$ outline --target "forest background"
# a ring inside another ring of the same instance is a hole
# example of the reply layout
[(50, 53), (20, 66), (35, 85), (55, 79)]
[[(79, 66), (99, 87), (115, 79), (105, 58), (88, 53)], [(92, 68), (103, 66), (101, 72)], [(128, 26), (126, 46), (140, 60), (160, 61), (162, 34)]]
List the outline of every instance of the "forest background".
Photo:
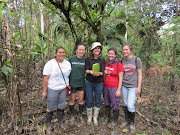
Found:
[[(180, 131), (180, 99), (179, 92), (180, 88), (179, 84), (180, 72), (180, 14), (179, 10), (180, 2), (177, 0), (75, 0), (4, 0), (0, 2), (0, 83), (0, 134), (46, 134), (46, 129), (43, 123), (45, 114), (46, 102), (41, 98), (42, 88), (42, 72), (44, 64), (54, 56), (56, 47), (63, 46), (66, 50), (66, 54), (67, 58), (75, 54), (76, 45), (81, 42), (86, 45), (86, 57), (88, 56), (92, 43), (97, 41), (103, 44), (103, 56), (107, 61), (107, 50), (111, 47), (117, 48), (118, 52), (118, 59), (122, 58), (122, 46), (126, 43), (132, 44), (134, 49), (133, 54), (141, 58), (143, 65), (143, 76), (142, 97), (137, 98), (137, 134), (178, 134)], [(119, 129), (118, 126), (114, 129), (110, 129), (103, 124), (97, 127), (78, 124), (73, 127), (69, 125), (66, 131), (62, 131), (55, 127), (54, 134), (128, 134), (128, 129)], [(99, 119), (103, 121), (104, 114), (102, 105)], [(121, 110), (119, 121), (123, 121), (123, 113)], [(68, 125), (69, 112), (66, 108), (67, 124)], [(86, 118), (86, 113), (84, 110), (84, 118)], [(123, 102), (121, 102), (121, 107), (123, 106)]]

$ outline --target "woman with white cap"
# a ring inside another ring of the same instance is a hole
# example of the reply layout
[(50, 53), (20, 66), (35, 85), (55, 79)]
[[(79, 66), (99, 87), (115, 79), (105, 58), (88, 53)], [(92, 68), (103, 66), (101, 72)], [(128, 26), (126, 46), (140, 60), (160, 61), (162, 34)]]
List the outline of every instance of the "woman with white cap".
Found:
[(92, 45), (92, 47), (90, 53), (90, 57), (86, 58), (85, 63), (85, 70), (87, 75), (86, 77), (86, 81), (85, 88), (87, 99), (87, 118), (88, 116), (87, 124), (90, 125), (92, 121), (92, 116), (93, 98), (94, 93), (95, 95), (95, 100), (94, 115), (93, 119), (94, 125), (98, 125), (98, 121), (97, 121), (100, 109), (101, 103), (101, 95), (103, 88), (103, 76), (105, 65), (105, 61), (102, 57), (101, 59), (102, 47), (102, 45), (98, 42), (94, 42)]

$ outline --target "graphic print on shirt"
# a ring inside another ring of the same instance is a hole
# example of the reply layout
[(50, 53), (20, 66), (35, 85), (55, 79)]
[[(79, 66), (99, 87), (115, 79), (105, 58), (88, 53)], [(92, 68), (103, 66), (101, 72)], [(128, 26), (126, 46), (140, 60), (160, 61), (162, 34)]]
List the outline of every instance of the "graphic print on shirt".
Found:
[(85, 63), (86, 62), (81, 63), (83, 62), (72, 62), (72, 65), (83, 65), (84, 67)]
[[(60, 79), (63, 79), (66, 78), (66, 74), (67, 73), (63, 72), (61, 74), (60, 72)], [(62, 74), (63, 73), (63, 76)], [(63, 77), (64, 75), (64, 78)]]
[(107, 75), (105, 76), (110, 76), (112, 72), (114, 69), (115, 68), (105, 67), (105, 71), (103, 72)]
[(122, 65), (124, 66), (125, 74), (128, 75), (132, 75), (133, 74), (133, 70), (134, 68), (135, 70), (136, 66), (132, 64), (125, 64), (127, 65)]
[(62, 74), (63, 73), (65, 79), (66, 77), (66, 72), (62, 72), (61, 74), (61, 71), (60, 74), (58, 70), (60, 69), (56, 69), (54, 75), (57, 81), (59, 81), (63, 79), (63, 78)]

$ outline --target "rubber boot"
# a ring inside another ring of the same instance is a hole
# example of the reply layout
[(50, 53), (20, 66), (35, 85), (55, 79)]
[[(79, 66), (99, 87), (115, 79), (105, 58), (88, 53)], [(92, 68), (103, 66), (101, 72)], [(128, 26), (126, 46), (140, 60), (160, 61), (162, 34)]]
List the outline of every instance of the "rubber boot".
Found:
[(124, 121), (121, 125), (120, 123), (120, 128), (122, 128), (128, 125), (130, 121), (130, 115), (129, 117), (130, 113), (128, 110), (127, 106), (124, 106), (124, 111), (125, 119), (125, 123)]
[(45, 123), (47, 128), (47, 130), (51, 132), (52, 131), (52, 127), (51, 122), (53, 116), (53, 112), (47, 112), (46, 110), (46, 119)]
[(94, 107), (94, 114), (93, 121), (95, 126), (99, 125), (98, 124), (98, 117), (100, 109), (101, 108)]
[(135, 116), (135, 112), (130, 112), (130, 131), (131, 133), (135, 133), (135, 121), (134, 123)]
[(79, 118), (80, 122), (84, 122), (82, 114), (84, 105), (83, 104), (79, 104)]
[(88, 116), (87, 124), (90, 125), (92, 121), (92, 108), (87, 108), (87, 118)]
[(64, 113), (64, 109), (57, 109), (57, 111), (58, 123), (61, 129), (65, 129), (64, 122), (63, 121)]
[(71, 114), (70, 123), (74, 123), (75, 116), (75, 112), (74, 105), (69, 105), (69, 107)]
[(113, 119), (111, 123), (108, 127), (110, 128), (114, 128), (117, 124), (118, 122), (119, 110), (113, 110)]
[(107, 124), (110, 120), (110, 108), (111, 110), (110, 104), (109, 106), (105, 106), (105, 119), (104, 124)]

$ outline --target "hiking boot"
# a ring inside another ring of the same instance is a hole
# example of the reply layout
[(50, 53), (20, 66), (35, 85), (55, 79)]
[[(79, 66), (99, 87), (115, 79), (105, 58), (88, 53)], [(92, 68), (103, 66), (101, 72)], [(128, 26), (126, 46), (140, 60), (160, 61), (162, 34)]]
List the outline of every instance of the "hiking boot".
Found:
[(98, 124), (98, 117), (100, 109), (100, 108), (95, 107), (94, 110), (94, 114), (93, 121), (95, 126), (99, 125)]
[(125, 122), (124, 122), (120, 124), (120, 128), (122, 128), (128, 125), (130, 120), (130, 115), (129, 117), (130, 113), (128, 110), (127, 106), (124, 106), (124, 112), (125, 118)]
[(84, 122), (82, 114), (79, 114), (79, 120), (82, 124)]
[(92, 108), (87, 108), (87, 118), (88, 116), (87, 124), (90, 125), (92, 121)]
[(51, 132), (52, 131), (52, 127), (51, 122), (53, 116), (53, 112), (47, 112), (46, 110), (46, 119), (45, 123), (47, 128), (47, 130)]
[(71, 114), (70, 122), (71, 124), (74, 123), (75, 117), (75, 112), (74, 105), (69, 105), (69, 107)]
[(104, 124), (107, 124), (110, 120), (110, 106), (105, 106), (105, 117)]
[(66, 129), (65, 128), (63, 120), (64, 113), (64, 109), (57, 109), (57, 114), (59, 127), (62, 129)]
[(79, 104), (79, 118), (80, 122), (84, 122), (82, 113), (83, 111), (84, 105), (83, 104)]
[(134, 123), (135, 116), (135, 112), (130, 112), (130, 131), (131, 133), (135, 133), (136, 128), (135, 127), (135, 121)]
[(112, 120), (111, 124), (108, 125), (109, 128), (114, 128), (117, 124), (118, 122), (119, 110), (113, 110), (113, 122)]

